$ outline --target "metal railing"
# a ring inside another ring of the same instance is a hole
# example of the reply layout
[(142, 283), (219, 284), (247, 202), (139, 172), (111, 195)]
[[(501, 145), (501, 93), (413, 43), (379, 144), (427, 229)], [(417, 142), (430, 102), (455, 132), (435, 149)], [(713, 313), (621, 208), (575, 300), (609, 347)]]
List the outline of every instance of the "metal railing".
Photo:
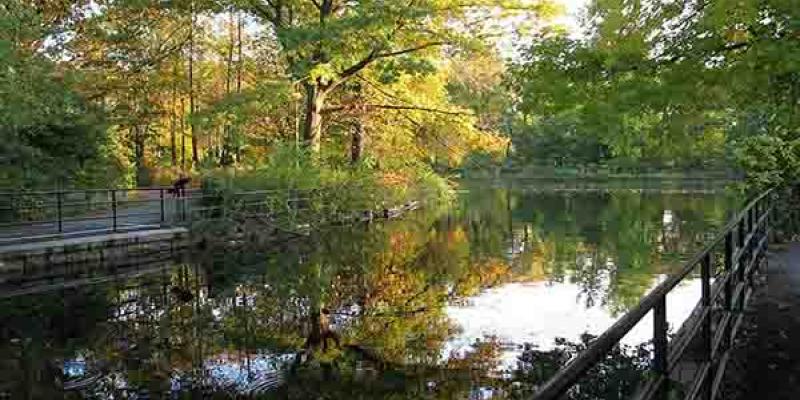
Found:
[(0, 193), (0, 241), (5, 242), (28, 238), (44, 238), (56, 236), (66, 236), (90, 233), (114, 232), (175, 225), (186, 221), (186, 210), (192, 202), (198, 201), (199, 191), (192, 189), (187, 189), (184, 197), (170, 193), (169, 187), (149, 187), (145, 188), (5, 192)]
[[(653, 316), (653, 356), (646, 379), (633, 397), (637, 399), (674, 398), (670, 391), (682, 357), (694, 351), (692, 373), (694, 377), (684, 391), (686, 399), (714, 399), (717, 395), (729, 357), (733, 339), (737, 333), (743, 317), (743, 310), (753, 288), (753, 276), (765, 259), (770, 229), (769, 218), (774, 205), (774, 192), (770, 189), (753, 199), (696, 255), (687, 262), (677, 274), (671, 276), (651, 291), (636, 307), (629, 311), (541, 387), (533, 397), (537, 400), (565, 399), (591, 368), (601, 363), (609, 352), (651, 311)], [(699, 267), (701, 284), (701, 299), (695, 310), (672, 339), (668, 339), (667, 295), (688, 276), (695, 276)], [(715, 276), (715, 265), (721, 265), (721, 271)]]
[(284, 230), (294, 231), (330, 223), (337, 223), (355, 219), (361, 211), (374, 211), (375, 205), (381, 203), (380, 199), (368, 199), (358, 196), (353, 200), (339, 199), (340, 194), (316, 189), (277, 189), (239, 192), (235, 193), (204, 191), (197, 189), (188, 189), (180, 195), (171, 192), (170, 187), (148, 187), (148, 188), (11, 192), (0, 192), (0, 245), (64, 237), (189, 225), (193, 222), (225, 218), (233, 213), (241, 217), (266, 218), (272, 224)]

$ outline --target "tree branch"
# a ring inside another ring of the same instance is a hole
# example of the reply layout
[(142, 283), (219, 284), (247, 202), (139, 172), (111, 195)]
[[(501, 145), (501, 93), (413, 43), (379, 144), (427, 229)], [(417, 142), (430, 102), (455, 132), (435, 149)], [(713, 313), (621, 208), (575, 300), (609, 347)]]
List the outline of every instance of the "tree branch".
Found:
[[(344, 81), (362, 70), (372, 62), (377, 59), (378, 51), (377, 49), (373, 49), (366, 57), (340, 73), (339, 74), (340, 81)], [(336, 86), (337, 85), (342, 82), (337, 82)]]
[(380, 53), (377, 54), (376, 59), (393, 57), (422, 50), (428, 48), (438, 46), (442, 46), (448, 44), (448, 42), (442, 41), (437, 41), (433, 42), (429, 42), (416, 46), (400, 50), (388, 52)]
[(272, 23), (276, 28), (281, 26), (280, 16), (278, 12), (277, 8), (268, 1), (269, 5), (273, 7), (274, 12), (270, 11), (268, 6), (263, 5), (260, 0), (251, 0), (249, 2), (253, 11), (258, 15)]
[(440, 109), (428, 107), (408, 105), (384, 104), (366, 104), (334, 105), (321, 110), (323, 113), (327, 113), (347, 110), (372, 109), (404, 110), (417, 111), (421, 111), (441, 114), (459, 116), (474, 116), (474, 113)]
[(361, 71), (375, 61), (384, 58), (388, 58), (423, 50), (423, 49), (449, 44), (445, 41), (437, 41), (433, 42), (428, 42), (412, 47), (394, 51), (380, 52), (380, 49), (376, 48), (371, 50), (371, 51), (366, 57), (339, 73), (339, 79), (330, 85), (327, 89), (332, 89), (344, 82)]

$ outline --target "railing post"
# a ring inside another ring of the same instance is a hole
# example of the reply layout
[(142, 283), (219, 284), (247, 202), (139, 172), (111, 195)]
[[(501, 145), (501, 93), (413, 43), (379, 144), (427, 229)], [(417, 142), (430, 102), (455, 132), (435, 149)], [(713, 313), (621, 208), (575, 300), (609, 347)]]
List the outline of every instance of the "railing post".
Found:
[(738, 238), (737, 249), (738, 247), (740, 254), (744, 244), (745, 231), (744, 222), (744, 218), (741, 218), (737, 224), (737, 230)]
[(764, 251), (766, 252), (768, 249), (770, 241), (771, 228), (771, 224), (773, 216), (772, 199), (772, 193), (765, 198), (764, 211), (765, 215), (764, 219), (765, 219), (764, 227), (765, 243)]
[(761, 219), (761, 218), (763, 211), (763, 207), (762, 201), (764, 200), (758, 200), (755, 205), (756, 222), (758, 227), (758, 223)]
[(735, 276), (733, 265), (733, 235), (731, 231), (726, 233), (725, 239), (724, 262), (724, 266), (726, 279), (724, 287), (724, 306), (725, 312), (729, 317), (728, 322), (724, 328), (725, 336), (723, 340), (726, 349), (730, 347), (732, 338), (731, 334), (733, 322), (732, 317), (733, 280)]
[(164, 193), (164, 189), (160, 187), (159, 191), (160, 201), (160, 222), (163, 224), (165, 221), (165, 212)]
[[(654, 323), (653, 341), (654, 345), (654, 358), (653, 369), (656, 374), (666, 379), (661, 382), (665, 382), (668, 377), (667, 365), (668, 347), (667, 333), (668, 331), (668, 324), (666, 314), (666, 296), (661, 296), (653, 311)], [(658, 385), (656, 398), (662, 399), (666, 399), (668, 393), (662, 385)]]
[(112, 210), (112, 231), (115, 232), (117, 231), (117, 205), (116, 190), (112, 188), (111, 192)]
[(62, 211), (63, 205), (63, 201), (62, 196), (63, 198), (63, 192), (59, 190), (56, 195), (57, 199), (57, 216), (58, 232), (61, 233), (63, 232), (63, 209)]
[(187, 218), (186, 217), (186, 198), (185, 196), (181, 196), (180, 198), (181, 210), (181, 220), (182, 222), (186, 222)]
[(713, 347), (713, 337), (711, 329), (712, 315), (710, 282), (711, 276), (711, 256), (708, 252), (703, 258), (701, 264), (701, 274), (702, 294), (701, 303), (703, 307), (702, 333), (703, 355), (708, 365), (708, 372), (705, 379), (702, 384), (702, 398), (706, 400), (711, 400), (712, 396), (712, 389), (714, 377), (714, 372), (712, 355)]

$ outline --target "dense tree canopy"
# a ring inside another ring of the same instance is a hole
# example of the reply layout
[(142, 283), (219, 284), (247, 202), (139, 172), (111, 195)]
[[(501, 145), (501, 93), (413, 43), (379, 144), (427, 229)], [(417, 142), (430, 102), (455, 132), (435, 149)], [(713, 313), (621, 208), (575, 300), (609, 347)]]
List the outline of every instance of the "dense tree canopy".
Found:
[(184, 0), (169, 2), (115, 1), (39, 2), (13, 0), (0, 6), (1, 92), (3, 186), (140, 185), (163, 182), (181, 173), (203, 173), (220, 168), (258, 167), (277, 148), (293, 147), (327, 168), (365, 166), (382, 177), (386, 171), (402, 172), (406, 179), (432, 167), (484, 166), (510, 151), (516, 161), (565, 165), (607, 164), (626, 168), (740, 168), (760, 185), (791, 179), (797, 163), (798, 51), (798, 11), (791, 0), (731, 1), (644, 2), (637, 0), (597, 0), (589, 3), (579, 30), (546, 23), (559, 9), (547, 0), (431, 0), (404, 2), (321, 0)]
[[(180, 173), (204, 173), (214, 168), (256, 166), (278, 147), (296, 146), (332, 169), (348, 164), (365, 164), (374, 171), (404, 170), (430, 165), (458, 166), (469, 152), (503, 153), (506, 141), (499, 134), (499, 117), (508, 108), (486, 83), (500, 80), (503, 69), (496, 40), (508, 30), (503, 19), (522, 16), (530, 25), (554, 15), (555, 9), (549, 2), (528, 0), (488, 1), (432, 0), (404, 2), (320, 0), (262, 1), (229, 0), (38, 2), (15, 0), (0, 5), (2, 81), (3, 150), (3, 186), (144, 185), (165, 181)], [(490, 76), (469, 78), (463, 65), (485, 65)], [(475, 104), (475, 89), (495, 98)], [(30, 165), (39, 166), (39, 172), (25, 173)], [(68, 166), (50, 174), (55, 164)]]
[(583, 35), (569, 35), (566, 31), (550, 30), (541, 32), (515, 64), (511, 82), (520, 99), (518, 110), (524, 117), (520, 143), (532, 142), (557, 147), (562, 150), (534, 155), (588, 161), (613, 158), (637, 163), (651, 161), (663, 165), (706, 166), (721, 162), (738, 162), (758, 184), (792, 177), (796, 161), (797, 118), (800, 51), (797, 33), (800, 12), (792, 1), (724, 1), (644, 2), (636, 0), (599, 0), (591, 3), (586, 14)]

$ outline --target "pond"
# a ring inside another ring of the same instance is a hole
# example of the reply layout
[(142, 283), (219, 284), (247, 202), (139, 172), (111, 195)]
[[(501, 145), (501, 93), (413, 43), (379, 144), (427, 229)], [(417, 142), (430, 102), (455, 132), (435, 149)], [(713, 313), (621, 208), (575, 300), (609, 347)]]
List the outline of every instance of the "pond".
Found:
[[(724, 190), (678, 185), (628, 184), (615, 187), (547, 185), (540, 183), (491, 184), (475, 182), (463, 184), (454, 205), (426, 208), (389, 222), (338, 228), (268, 248), (248, 247), (232, 251), (196, 251), (180, 258), (137, 266), (134, 273), (111, 275), (97, 271), (89, 284), (0, 299), (0, 398), (62, 398), (100, 398), (443, 398), (452, 399), (515, 398), (528, 395), (596, 335), (600, 334), (699, 248), (741, 203)], [(587, 379), (579, 398), (616, 398), (630, 392), (649, 363), (650, 318), (644, 319), (609, 358), (613, 373)], [(700, 298), (700, 283), (689, 279), (668, 296), (668, 318), (674, 332)]]

